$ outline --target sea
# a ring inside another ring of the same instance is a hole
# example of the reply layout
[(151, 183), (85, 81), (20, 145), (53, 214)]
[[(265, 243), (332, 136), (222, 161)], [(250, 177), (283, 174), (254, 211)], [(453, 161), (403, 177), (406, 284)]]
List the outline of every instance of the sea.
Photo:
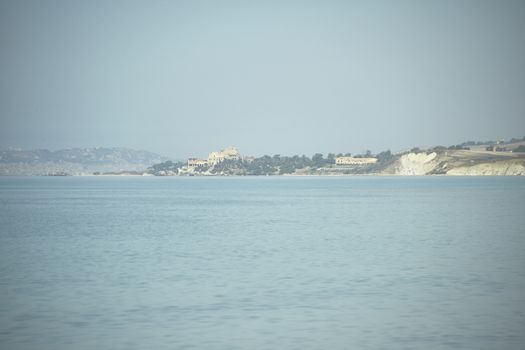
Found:
[(52, 349), (212, 349), (223, 350), (246, 349), (427, 349), (525, 349), (525, 177), (185, 177), (95, 176), (91, 177), (0, 177), (0, 349)]

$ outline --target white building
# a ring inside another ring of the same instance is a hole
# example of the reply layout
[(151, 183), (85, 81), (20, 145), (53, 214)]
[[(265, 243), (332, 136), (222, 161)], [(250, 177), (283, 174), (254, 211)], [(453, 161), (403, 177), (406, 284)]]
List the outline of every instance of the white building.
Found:
[(199, 167), (204, 167), (208, 165), (208, 161), (204, 159), (194, 158), (189, 158), (188, 161), (188, 167), (196, 168)]
[(373, 164), (377, 162), (377, 158), (364, 158), (344, 157), (337, 157), (336, 160), (336, 165), (362, 165)]

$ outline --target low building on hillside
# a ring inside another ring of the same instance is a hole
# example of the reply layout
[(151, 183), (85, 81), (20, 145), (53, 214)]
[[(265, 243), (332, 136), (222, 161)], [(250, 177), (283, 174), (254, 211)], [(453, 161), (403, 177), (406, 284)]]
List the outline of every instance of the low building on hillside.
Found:
[(189, 158), (188, 161), (188, 167), (195, 168), (200, 168), (208, 166), (208, 161), (204, 159), (194, 158)]
[(341, 157), (337, 157), (336, 160), (336, 165), (364, 165), (373, 164), (377, 162), (377, 158), (362, 158), (348, 157), (345, 156)]

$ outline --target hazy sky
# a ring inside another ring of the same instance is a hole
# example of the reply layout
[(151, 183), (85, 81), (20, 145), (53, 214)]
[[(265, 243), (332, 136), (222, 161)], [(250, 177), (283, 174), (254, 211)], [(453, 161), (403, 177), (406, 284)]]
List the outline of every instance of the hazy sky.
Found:
[(49, 148), (100, 146), (122, 146), (149, 150), (173, 157), (204, 156), (210, 151), (234, 144), (245, 154), (301, 154), (374, 151), (390, 148), (394, 151), (414, 146), (458, 143), (462, 141), (507, 138), (525, 136), (525, 1), (391, 1), (85, 1), (0, 1), (0, 147)]

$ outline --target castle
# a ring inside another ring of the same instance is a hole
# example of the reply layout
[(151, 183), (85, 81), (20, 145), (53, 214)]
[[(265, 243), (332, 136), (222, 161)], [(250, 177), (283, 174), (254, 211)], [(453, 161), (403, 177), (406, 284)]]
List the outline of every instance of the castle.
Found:
[(241, 155), (235, 146), (230, 146), (220, 151), (214, 151), (209, 154), (207, 159), (191, 158), (188, 159), (188, 167), (193, 168), (198, 168), (210, 166), (213, 166), (226, 160), (237, 160), (241, 159)]

